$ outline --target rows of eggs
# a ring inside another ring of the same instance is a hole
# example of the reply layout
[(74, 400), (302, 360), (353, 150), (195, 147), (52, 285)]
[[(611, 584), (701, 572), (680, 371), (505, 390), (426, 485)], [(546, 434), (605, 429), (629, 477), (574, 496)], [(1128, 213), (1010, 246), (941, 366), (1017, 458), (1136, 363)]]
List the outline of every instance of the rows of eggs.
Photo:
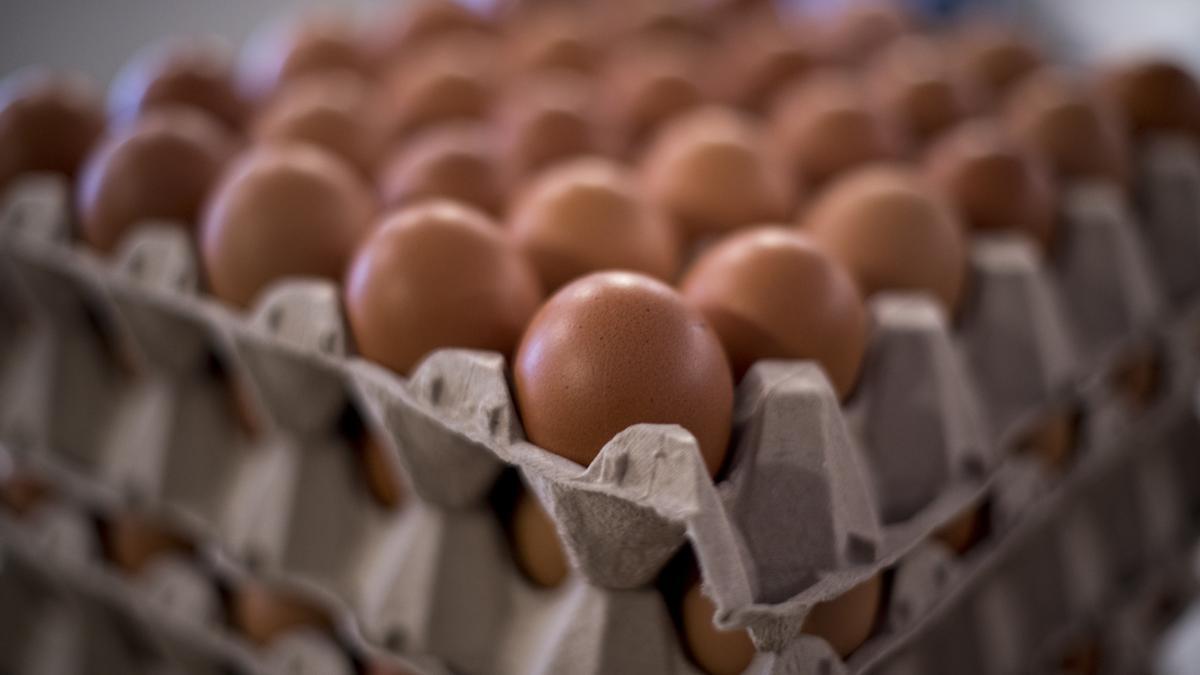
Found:
[[(692, 433), (715, 479), (726, 462), (735, 384), (754, 361), (765, 358), (814, 359), (843, 400), (853, 396), (870, 329), (863, 298), (888, 289), (928, 291), (952, 318), (965, 295), (969, 230), (1019, 230), (1052, 256), (1055, 244), (1056, 185), (1065, 180), (1099, 180), (1127, 190), (1130, 141), (1146, 131), (1200, 135), (1200, 91), (1184, 70), (1158, 59), (1126, 61), (1094, 74), (1055, 67), (1010, 27), (980, 20), (934, 31), (890, 4), (861, 4), (822, 18), (781, 15), (767, 2), (675, 2), (513, 3), (486, 17), (447, 0), (427, 0), (361, 27), (341, 16), (313, 15), (256, 38), (236, 64), (215, 41), (178, 38), (138, 54), (114, 81), (106, 108), (88, 83), (56, 73), (28, 72), (10, 76), (0, 98), (0, 189), (26, 171), (57, 171), (74, 178), (78, 238), (101, 254), (111, 254), (134, 224), (162, 218), (193, 226), (208, 293), (243, 308), (272, 280), (304, 274), (341, 281), (349, 325), (359, 354), (405, 375), (438, 347), (488, 348), (510, 356), (515, 396), (527, 436), (536, 445), (585, 465), (618, 430), (643, 422), (680, 424)], [(740, 672), (754, 651), (745, 633), (716, 631), (693, 569), (677, 599), (683, 641), (697, 666), (711, 673)], [(567, 574), (553, 526), (527, 492), (516, 501), (509, 529), (519, 565), (534, 583), (553, 587)], [(805, 626), (846, 656), (870, 635), (882, 598), (877, 577), (813, 612)], [(247, 587), (234, 605), (245, 633), (265, 641), (279, 629), (313, 619), (315, 611)], [(147, 522), (118, 519), (108, 531), (114, 558), (135, 569), (150, 553), (184, 544)], [(938, 535), (961, 552), (977, 537), (978, 515), (971, 511)], [(371, 483), (381, 500), (396, 503), (396, 488), (379, 477)]]

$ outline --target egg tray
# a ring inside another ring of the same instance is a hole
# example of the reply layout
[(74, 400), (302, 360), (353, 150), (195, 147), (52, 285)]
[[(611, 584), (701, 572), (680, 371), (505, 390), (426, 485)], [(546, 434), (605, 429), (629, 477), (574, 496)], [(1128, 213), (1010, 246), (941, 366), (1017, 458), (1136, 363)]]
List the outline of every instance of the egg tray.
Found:
[[(747, 626), (761, 651), (751, 672), (844, 667), (820, 639), (798, 635), (807, 609), (887, 567), (893, 580), (885, 629), (851, 658), (848, 669), (860, 672), (891, 651), (940, 586), (941, 571), (912, 561), (932, 531), (992, 490), (994, 530), (1020, 519), (1021, 493), (1046, 477), (1008, 470), (1010, 452), (1050, 409), (1085, 412), (1081, 456), (1136, 422), (1104, 379), (1131, 347), (1155, 342), (1164, 314), (1130, 220), (1104, 190), (1080, 185), (1068, 199), (1065, 252), (1044, 268), (1025, 242), (995, 239), (974, 245), (975, 285), (954, 337), (932, 301), (913, 295), (882, 296), (871, 304), (875, 333), (860, 389), (844, 412), (819, 369), (808, 363), (760, 363), (738, 388), (734, 460), (727, 478), (714, 487), (688, 435), (676, 427), (636, 426), (615, 437), (587, 470), (523, 442), (500, 356), (451, 350), (434, 355), (407, 381), (347, 353), (336, 288), (324, 282), (290, 281), (271, 289), (247, 318), (196, 295), (197, 273), (187, 237), (178, 226), (143, 226), (110, 264), (68, 246), (66, 186), (44, 178), (27, 181), (9, 200), (5, 220), (3, 312), (20, 330), (4, 334), (0, 433), (24, 458), (95, 509), (151, 509), (211, 546), (212, 565), (232, 580), (248, 573), (320, 599), (365, 643), (432, 652), (456, 669), (469, 672), (640, 671), (691, 672), (657, 591), (648, 585), (685, 541), (690, 542), (723, 626)], [(515, 571), (487, 497), (506, 465), (516, 465), (555, 521), (577, 573), (560, 590), (535, 590)], [(412, 507), (393, 513), (369, 498), (352, 445), (335, 427), (367, 427), (380, 439), (412, 496)], [(1191, 355), (1163, 350), (1161, 371), (1186, 385)], [(1072, 349), (1071, 329), (1088, 328), (1088, 349)], [(973, 365), (986, 405), (980, 407), (965, 362)], [(230, 392), (251, 415), (234, 414)], [(990, 427), (981, 409), (1002, 420)]]

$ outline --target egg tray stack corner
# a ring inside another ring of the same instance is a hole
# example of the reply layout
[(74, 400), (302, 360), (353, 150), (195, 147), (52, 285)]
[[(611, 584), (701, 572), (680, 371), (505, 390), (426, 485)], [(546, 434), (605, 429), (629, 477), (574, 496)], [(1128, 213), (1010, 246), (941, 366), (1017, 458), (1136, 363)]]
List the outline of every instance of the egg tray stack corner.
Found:
[[(587, 469), (525, 443), (501, 355), (451, 350), (435, 353), (407, 380), (350, 354), (337, 287), (300, 278), (276, 284), (246, 316), (198, 294), (198, 268), (183, 227), (147, 222), (107, 261), (70, 243), (69, 187), (59, 178), (31, 174), (14, 186), (0, 207), (0, 437), (6, 462), (47, 477), (59, 496), (22, 518), (0, 511), (0, 599), (21, 611), (0, 612), (0, 666), (20, 669), (35, 661), (48, 672), (229, 672), (354, 673), (366, 659), (393, 659), (400, 672), (537, 673), (693, 672), (655, 580), (686, 546), (694, 556), (722, 627), (748, 627), (757, 649), (750, 673), (947, 673), (1051, 671), (1081, 643), (1103, 647), (1107, 664), (1145, 659), (1143, 608), (1165, 592), (1190, 587), (1179, 563), (1200, 528), (1200, 437), (1195, 402), (1200, 344), (1200, 205), (1200, 160), (1187, 144), (1164, 138), (1144, 146), (1138, 221), (1109, 189), (1075, 184), (1065, 198), (1062, 248), (1047, 265), (1023, 239), (981, 238), (972, 243), (972, 291), (954, 325), (923, 295), (890, 293), (871, 300), (873, 336), (859, 389), (844, 407), (817, 366), (807, 362), (759, 362), (737, 389), (732, 463), (727, 477), (714, 486), (688, 433), (674, 426), (638, 425), (618, 434)], [(559, 589), (536, 589), (516, 570), (493, 504), (496, 487), (517, 472), (556, 522), (573, 571)], [(220, 620), (221, 589), (250, 577), (317, 602), (335, 619), (328, 630), (298, 629), (262, 648), (239, 638)], [(134, 579), (112, 572), (98, 548), (94, 518), (130, 509), (152, 513), (202, 543), (195, 555), (163, 558)], [(800, 632), (808, 610), (882, 571), (887, 598), (871, 639), (843, 662), (824, 640)], [(386, 509), (367, 491), (357, 440), (376, 438), (410, 497), (402, 509)], [(978, 505), (989, 536), (959, 557), (929, 535)], [(1065, 419), (1072, 430), (1070, 453), (1054, 466), (1037, 453), (1038, 438)], [(1154, 392), (1133, 402), (1114, 381), (1131, 366), (1157, 374)]]

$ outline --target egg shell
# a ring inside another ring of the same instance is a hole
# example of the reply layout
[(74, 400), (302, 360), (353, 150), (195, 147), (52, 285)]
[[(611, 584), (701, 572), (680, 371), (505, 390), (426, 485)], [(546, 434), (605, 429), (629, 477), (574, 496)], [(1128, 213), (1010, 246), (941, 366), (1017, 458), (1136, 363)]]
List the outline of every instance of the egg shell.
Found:
[(614, 435), (637, 423), (678, 424), (693, 434), (710, 474), (715, 475), (723, 463), (730, 432), (733, 396), (731, 373), (718, 338), (701, 315), (690, 308), (672, 288), (646, 276), (627, 272), (603, 272), (581, 278), (559, 290), (538, 311), (523, 336), (514, 364), (516, 398), (528, 438), (540, 447), (586, 466)]
[(307, 600), (254, 581), (247, 581), (235, 588), (231, 594), (229, 612), (232, 626), (251, 642), (262, 647), (271, 643), (280, 635), (304, 627), (310, 627), (325, 631), (332, 629), (332, 621), (318, 606)]
[(488, 115), (495, 94), (496, 68), (495, 44), (490, 38), (474, 35), (455, 34), (415, 50), (388, 70), (383, 79), (379, 96), (390, 143), (404, 141), (418, 131), (436, 124), (456, 120), (482, 120)]
[(362, 467), (368, 489), (376, 501), (385, 508), (394, 509), (402, 505), (405, 496), (404, 489), (398, 478), (387, 448), (379, 438), (370, 432), (362, 439), (361, 450)]
[(101, 529), (103, 546), (107, 559), (124, 573), (136, 575), (143, 571), (148, 564), (165, 555), (176, 553), (185, 553), (192, 550), (192, 546), (186, 539), (141, 515), (128, 512), (113, 515), (105, 520)]
[(722, 630), (717, 628), (713, 621), (716, 609), (714, 605), (702, 591), (701, 585), (699, 580), (689, 587), (683, 597), (680, 614), (684, 644), (692, 662), (708, 675), (738, 675), (744, 672), (754, 658), (755, 648), (746, 629)]
[(800, 78), (823, 61), (823, 56), (818, 53), (810, 36), (814, 30), (805, 25), (788, 22), (771, 11), (751, 12), (728, 29), (722, 40), (722, 49), (710, 51), (711, 60), (710, 69), (715, 79), (714, 87), (721, 99), (753, 111), (761, 111), (767, 108), (781, 87), (793, 80)]
[(148, 220), (161, 219), (192, 226), (198, 219), (207, 196), (235, 151), (235, 142), (216, 119), (197, 109), (177, 107), (158, 109), (142, 117), (138, 122), (104, 141), (88, 159), (77, 184), (77, 203), (82, 237), (95, 249), (107, 253), (115, 249), (130, 228)]
[(587, 74), (595, 70), (601, 58), (601, 50), (588, 27), (588, 16), (585, 7), (564, 3), (537, 6), (510, 17), (505, 25), (504, 44), (506, 63), (509, 73), (518, 75), (547, 70), (568, 70)]
[(359, 349), (364, 356), (405, 375), (432, 351), (451, 347), (511, 353), (542, 298), (535, 272), (502, 230), (482, 213), (450, 201), (430, 201), (386, 215), (354, 258), (345, 278), (345, 300), (348, 320)]
[(932, 536), (943, 543), (958, 555), (963, 555), (971, 548), (980, 536), (983, 525), (983, 514), (981, 504), (972, 504), (936, 531)]
[(369, 35), (372, 53), (379, 62), (392, 63), (429, 43), (453, 34), (490, 34), (494, 28), (488, 16), (456, 0), (410, 0), (399, 4), (374, 19)]
[(372, 195), (353, 169), (329, 153), (307, 144), (278, 145), (254, 148), (233, 163), (213, 193), (202, 220), (200, 246), (203, 265), (213, 295), (239, 307), (247, 307), (267, 284), (289, 276), (314, 276), (338, 280), (359, 243), (369, 231), (375, 207)]
[(538, 502), (536, 497), (527, 491), (523, 491), (516, 502), (511, 522), (513, 552), (518, 566), (527, 578), (540, 587), (555, 587), (561, 584), (569, 572), (569, 566), (554, 524)]
[(600, 102), (607, 122), (624, 150), (637, 153), (664, 123), (703, 103), (705, 96), (696, 63), (699, 58), (699, 46), (692, 40), (663, 39), (636, 41), (618, 50), (610, 57), (602, 78)]
[(714, 234), (750, 224), (781, 221), (793, 206), (795, 190), (779, 167), (779, 159), (768, 152), (761, 130), (752, 120), (730, 109), (706, 105), (675, 119), (663, 129), (653, 142), (642, 162), (642, 179), (651, 198), (684, 231), (692, 235)]
[(779, 147), (793, 170), (797, 184), (817, 188), (850, 169), (873, 161), (898, 158), (904, 145), (900, 132), (875, 111), (864, 92), (862, 83), (851, 72), (829, 69), (811, 73), (781, 92), (772, 110), (770, 129), (772, 141)]
[(617, 43), (627, 39), (692, 38), (707, 39), (713, 34), (712, 16), (703, 5), (692, 0), (607, 0), (603, 2), (591, 3), (592, 23), (600, 32), (602, 41)]
[(536, 173), (566, 159), (588, 154), (602, 153), (608, 146), (595, 119), (595, 92), (588, 80), (575, 74), (560, 71), (538, 75), (510, 88), (498, 112), (497, 131), (508, 183), (515, 188)]
[(845, 63), (860, 63), (891, 42), (915, 29), (913, 18), (894, 0), (867, 0), (860, 2), (843, 3), (837, 13), (827, 19), (822, 38), (823, 48), (831, 57)]
[(964, 294), (967, 269), (967, 247), (963, 227), (948, 204), (912, 170), (896, 165), (876, 165), (860, 169), (836, 181), (816, 200), (804, 218), (803, 227), (818, 243), (846, 266), (866, 296), (885, 290), (928, 291), (952, 315)]
[(1100, 91), (1117, 105), (1135, 133), (1141, 135), (1156, 132), (1181, 132), (1200, 139), (1200, 86), (1193, 75), (1179, 64), (1164, 58), (1142, 57), (1112, 65), (1101, 73)]
[(1092, 95), (1078, 78), (1063, 70), (1048, 68), (1035, 72), (1012, 89), (1005, 104), (1004, 119), (1006, 127), (1016, 140), (1046, 161), (1057, 175), (1066, 179), (1100, 179), (1123, 185), (1127, 184), (1130, 172), (1128, 144), (1120, 118), (1112, 106)]
[(370, 89), (369, 82), (353, 71), (326, 70), (297, 80), (285, 86), (258, 117), (253, 130), (254, 139), (259, 143), (294, 142), (311, 143), (338, 156), (365, 174), (370, 176), (379, 161), (380, 150), (384, 143), (387, 131)]
[(98, 91), (84, 78), (39, 70), (26, 70), (10, 75), (0, 85), (0, 189), (21, 173), (39, 171), (60, 173), (70, 177), (74, 176), (87, 154), (104, 131), (105, 117), (103, 103)]
[(533, 264), (545, 288), (552, 292), (574, 279), (592, 272), (614, 269), (637, 271), (670, 283), (681, 258), (678, 238), (669, 224), (643, 197), (632, 175), (613, 162), (598, 157), (588, 157), (557, 165), (536, 178), (514, 206), (508, 225), (518, 246)]
[(300, 18), (289, 23), (276, 24), (252, 36), (241, 59), (239, 71), (239, 87), (244, 97), (255, 103), (263, 103), (276, 93), (281, 86), (298, 78), (327, 70), (349, 70), (368, 77), (374, 73), (374, 63), (357, 26), (345, 15), (334, 12), (318, 12)]
[(437, 197), (455, 200), (495, 215), (502, 211), (505, 199), (503, 183), (498, 154), (490, 129), (481, 124), (468, 122), (452, 122), (439, 125), (418, 133), (407, 143), (400, 146), (385, 164), (379, 179), (379, 188), (384, 204), (389, 207), (403, 206), (425, 199)]
[(802, 632), (823, 638), (843, 658), (847, 657), (866, 641), (873, 631), (882, 601), (883, 587), (881, 575), (876, 574), (838, 597), (815, 605), (805, 619)]
[(1039, 160), (1023, 151), (1008, 135), (995, 119), (977, 118), (964, 123), (946, 133), (930, 148), (925, 161), (925, 169), (931, 183), (945, 195), (956, 208), (966, 224), (978, 231), (1023, 231), (1046, 249), (1050, 247), (1055, 235), (1056, 199), (1048, 169)]
[(195, 38), (173, 38), (144, 49), (122, 68), (110, 90), (109, 110), (112, 120), (118, 124), (130, 124), (148, 111), (164, 107), (189, 106), (200, 109), (216, 118), (231, 131), (241, 130), (247, 116), (248, 107), (236, 85), (232, 56), (223, 43), (215, 39)]
[(867, 313), (855, 282), (843, 267), (814, 244), (807, 236), (783, 227), (769, 226), (732, 234), (702, 254), (690, 269), (680, 288), (686, 300), (710, 321), (727, 352), (737, 380), (757, 361), (763, 359), (809, 359), (820, 363), (840, 397), (847, 397), (857, 380), (866, 347), (868, 330)]
[(866, 78), (868, 88), (875, 104), (885, 116), (903, 128), (915, 142), (925, 143), (977, 109), (979, 104), (976, 93), (950, 69), (948, 55), (942, 44), (931, 38), (920, 36), (907, 36), (896, 40), (878, 53), (869, 66)]
[(967, 23), (948, 40), (948, 44), (951, 61), (964, 79), (993, 101), (1001, 101), (1008, 90), (1022, 79), (1039, 68), (1043, 60), (1039, 50), (1014, 27), (992, 21), (978, 21)]

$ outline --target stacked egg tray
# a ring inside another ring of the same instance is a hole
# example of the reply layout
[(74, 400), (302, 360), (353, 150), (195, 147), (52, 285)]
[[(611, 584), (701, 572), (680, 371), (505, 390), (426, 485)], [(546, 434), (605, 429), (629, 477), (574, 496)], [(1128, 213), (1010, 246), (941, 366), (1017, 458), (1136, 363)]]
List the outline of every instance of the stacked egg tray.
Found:
[[(128, 237), (114, 258), (102, 259), (70, 241), (70, 187), (59, 177), (29, 174), (12, 187), (0, 204), (0, 440), (7, 469), (46, 481), (53, 495), (27, 511), (1, 510), (0, 670), (43, 673), (188, 672), (354, 673), (384, 662), (403, 672), (532, 673), (693, 672), (656, 581), (683, 556), (694, 556), (721, 628), (747, 627), (758, 652), (747, 673), (1016, 672), (1054, 670), (1083, 646), (1101, 650), (1103, 667), (1119, 673), (1145, 655), (1146, 607), (1191, 591), (1179, 563), (1200, 529), (1200, 436), (1196, 400), (1200, 355), (1200, 158), (1188, 141), (1163, 137), (1141, 144), (1137, 214), (1110, 188), (1082, 183), (1066, 187), (1061, 217), (1062, 245), (1047, 262), (1023, 238), (985, 237), (972, 241), (970, 298), (952, 325), (932, 299), (919, 294), (884, 294), (871, 299), (872, 340), (858, 391), (842, 405), (821, 370), (810, 362), (760, 361), (737, 388), (731, 470), (714, 486), (690, 435), (676, 426), (637, 425), (615, 436), (586, 469), (525, 442), (501, 355), (451, 349), (433, 354), (407, 379), (350, 354), (338, 288), (325, 280), (294, 279), (276, 283), (246, 315), (199, 294), (197, 263), (184, 226), (147, 222)], [(555, 589), (534, 588), (513, 565), (497, 505), (517, 475), (534, 491), (556, 525), (573, 570)], [(223, 618), (226, 589), (252, 578), (321, 607), (332, 622), (296, 629), (262, 647), (238, 635)], [(102, 556), (95, 523), (112, 513), (149, 513), (199, 543), (190, 555), (163, 555), (135, 577), (119, 573)], [(882, 572), (886, 598), (871, 639), (844, 661), (821, 639), (800, 631), (809, 609)], [(407, 496), (402, 508), (387, 508), (366, 489), (362, 443), (379, 442)], [(987, 534), (961, 557), (930, 535), (975, 507)]]

